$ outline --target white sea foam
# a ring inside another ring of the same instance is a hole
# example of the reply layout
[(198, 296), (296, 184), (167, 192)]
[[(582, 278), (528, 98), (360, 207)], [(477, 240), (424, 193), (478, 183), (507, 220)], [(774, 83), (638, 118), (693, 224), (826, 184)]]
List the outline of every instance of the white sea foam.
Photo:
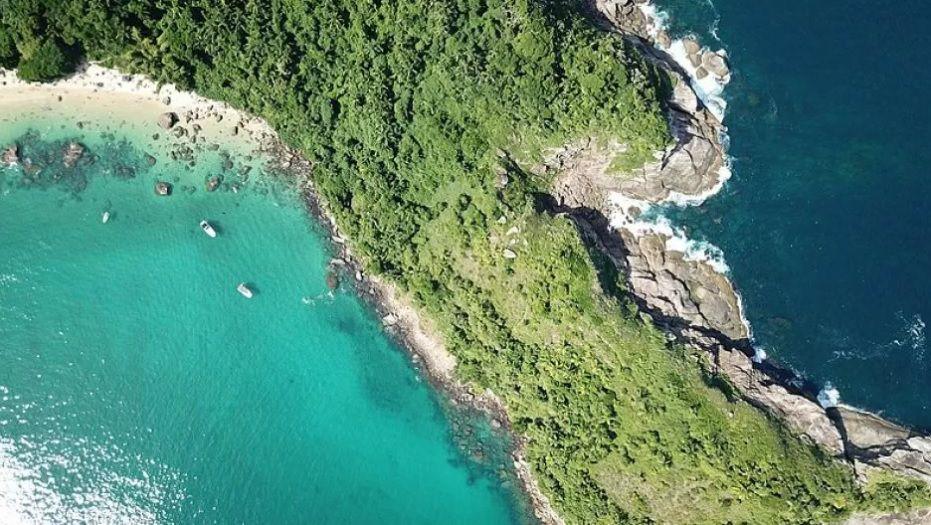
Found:
[(761, 347), (757, 346), (758, 347), (754, 347), (754, 354), (751, 359), (754, 362), (758, 364), (761, 363), (767, 359), (767, 354), (765, 350)]
[[(674, 226), (668, 218), (661, 216), (649, 219), (639, 218), (650, 208), (647, 203), (628, 198), (618, 194), (613, 194), (610, 200), (617, 211), (610, 218), (611, 226), (616, 229), (625, 229), (638, 237), (650, 234), (655, 234), (665, 237), (665, 251), (682, 253), (685, 260), (707, 263), (716, 271), (722, 274), (729, 273), (729, 268), (725, 262), (723, 252), (716, 246), (705, 241), (696, 241), (688, 238), (682, 229)], [(632, 213), (635, 209), (638, 213)]]
[[(656, 8), (653, 4), (646, 4), (640, 4), (640, 8), (648, 21), (647, 26), (649, 34), (657, 43), (657, 47), (668, 53), (682, 69), (688, 73), (691, 85), (696, 94), (714, 115), (723, 123), (727, 104), (723, 96), (724, 89), (731, 79), (731, 74), (720, 77), (710, 72), (703, 78), (699, 79), (697, 75), (697, 69), (691, 62), (685, 49), (684, 40), (680, 38), (672, 41), (668, 47), (662, 47), (655, 38), (668, 27), (668, 14)], [(713, 52), (726, 58), (727, 54), (725, 50), (721, 49)], [(702, 47), (700, 54), (708, 51), (708, 47)]]
[(817, 396), (817, 399), (822, 408), (832, 408), (837, 407), (840, 402), (840, 393), (830, 382), (826, 382), (824, 386)]

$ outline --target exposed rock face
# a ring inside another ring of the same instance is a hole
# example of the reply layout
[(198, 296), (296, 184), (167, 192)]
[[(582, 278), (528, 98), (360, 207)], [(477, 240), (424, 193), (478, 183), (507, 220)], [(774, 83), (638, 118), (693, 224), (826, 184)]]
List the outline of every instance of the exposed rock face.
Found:
[(646, 17), (638, 6), (641, 4), (646, 4), (648, 0), (594, 0), (595, 8), (605, 16), (615, 28), (628, 35), (634, 35), (644, 39), (648, 38), (647, 25), (648, 21)]
[(738, 299), (731, 282), (707, 263), (700, 261), (687, 260), (682, 252), (666, 250), (667, 236), (659, 234), (637, 235), (623, 228), (620, 233), (627, 251), (628, 278), (633, 291), (651, 307), (666, 316), (685, 320), (691, 325), (711, 329), (735, 341), (748, 338), (749, 334), (743, 323)]
[(790, 392), (786, 387), (776, 383), (764, 373), (754, 367), (750, 358), (741, 350), (719, 346), (717, 350), (715, 363), (718, 369), (741, 393), (748, 402), (773, 414), (785, 423), (792, 430), (833, 455), (838, 456), (844, 453), (844, 445), (840, 433), (823, 409), (815, 402), (797, 393)]
[(720, 170), (724, 164), (724, 153), (721, 145), (722, 125), (703, 105), (687, 81), (680, 79), (675, 85), (669, 113), (671, 133), (677, 142), (659, 155), (659, 159), (622, 175), (609, 172), (613, 160), (627, 151), (626, 145), (615, 143), (600, 143), (591, 137), (551, 152), (542, 165), (533, 169), (557, 174), (557, 186), (574, 187), (589, 181), (596, 182), (591, 189), (599, 191), (601, 200), (611, 193), (621, 193), (631, 198), (654, 203), (663, 201), (674, 195), (694, 196), (704, 194), (718, 185), (720, 180)]
[[(572, 217), (586, 237), (596, 236), (596, 244), (627, 276), (631, 291), (643, 309), (680, 341), (710, 353), (712, 371), (724, 376), (744, 400), (774, 415), (795, 432), (832, 455), (850, 462), (859, 474), (879, 468), (931, 482), (931, 439), (871, 414), (842, 405), (825, 410), (816, 401), (816, 391), (793, 373), (767, 362), (755, 363), (749, 358), (752, 351), (747, 330), (742, 321), (738, 297), (730, 281), (704, 261), (689, 260), (685, 254), (667, 249), (666, 235), (626, 229), (612, 230), (608, 219), (615, 210), (608, 197), (616, 192), (627, 198), (654, 203), (667, 199), (674, 193), (689, 196), (699, 195), (719, 184), (718, 172), (723, 162), (722, 124), (705, 108), (674, 61), (644, 44), (644, 51), (674, 76), (674, 90), (669, 117), (676, 144), (663, 153), (660, 159), (622, 178), (607, 172), (613, 159), (626, 151), (623, 144), (601, 144), (590, 137), (556, 151), (535, 169), (555, 173), (552, 210)], [(646, 20), (638, 6), (646, 0), (594, 0), (594, 5), (620, 33), (642, 44), (652, 38)], [(698, 42), (685, 40), (686, 50), (699, 75), (726, 77), (730, 72), (724, 55), (703, 50)], [(906, 514), (853, 518), (847, 523), (931, 523), (931, 510)]]
[(875, 467), (883, 467), (904, 474), (919, 478), (931, 484), (931, 437), (920, 435), (908, 429), (883, 419), (879, 416), (842, 405), (836, 408), (836, 418), (845, 434), (848, 453), (854, 460)]
[(860, 515), (853, 516), (843, 523), (846, 525), (925, 525), (931, 522), (931, 509), (920, 509), (908, 512), (897, 513), (878, 516)]
[(6, 148), (3, 152), (2, 157), (0, 157), (0, 163), (4, 166), (9, 166), (14, 165), (19, 163), (18, 151), (18, 147), (15, 143)]
[(83, 155), (85, 150), (84, 146), (75, 142), (71, 142), (66, 147), (63, 154), (63, 163), (66, 168), (73, 168)]
[(172, 128), (179, 120), (179, 118), (177, 114), (173, 112), (165, 112), (159, 116), (157, 123), (162, 128), (167, 130)]
[(726, 60), (721, 54), (709, 51), (706, 51), (702, 56), (700, 63), (703, 68), (715, 75), (722, 78), (728, 76), (730, 73)]
[(676, 142), (674, 146), (666, 150), (660, 160), (633, 171), (620, 180), (617, 189), (622, 193), (630, 197), (650, 202), (661, 202), (673, 194), (690, 195), (699, 195), (713, 189), (719, 182), (719, 170), (724, 164), (724, 153), (721, 144), (722, 124), (701, 103), (686, 80), (680, 78), (675, 86), (669, 114), (671, 131)]

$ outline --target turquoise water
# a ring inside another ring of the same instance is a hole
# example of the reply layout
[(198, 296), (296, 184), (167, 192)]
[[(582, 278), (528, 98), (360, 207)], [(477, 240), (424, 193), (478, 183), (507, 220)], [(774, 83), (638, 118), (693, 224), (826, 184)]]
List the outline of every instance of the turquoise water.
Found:
[[(8, 122), (4, 140), (15, 134), (27, 156), (52, 163), (25, 189), (21, 167), (0, 171), (0, 523), (510, 523), (526, 521), (511, 478), (499, 473), (509, 462), (505, 437), (493, 433), (486, 420), (446, 409), (402, 352), (386, 338), (376, 318), (349, 289), (330, 293), (324, 281), (330, 254), (296, 196), (256, 176), (240, 191), (204, 192), (200, 182), (212, 163), (188, 171), (162, 160), (150, 168), (134, 141), (54, 122)], [(62, 137), (78, 138), (90, 148), (76, 169), (58, 169)], [(151, 187), (156, 176), (177, 181), (173, 197), (156, 198)], [(214, 240), (197, 228), (201, 218), (212, 220), (220, 234)], [(240, 296), (234, 287), (244, 280), (257, 292), (251, 301)], [(109, 223), (100, 222), (104, 209), (112, 213)]]
[(924, 91), (931, 79), (925, 52), (931, 43), (931, 3), (917, 0), (891, 2), (783, 0), (752, 1), (740, 0), (664, 0), (658, 3), (671, 12), (675, 33), (698, 32), (704, 42), (728, 49), (735, 75), (725, 94), (729, 102), (727, 117), (735, 174), (722, 193), (699, 208), (666, 211), (695, 236), (721, 247), (743, 298), (757, 342), (774, 358), (819, 383), (834, 382), (846, 402), (876, 410), (907, 423), (931, 429), (931, 356), (926, 355), (925, 323), (931, 320), (931, 228), (929, 220), (931, 148), (930, 109)]

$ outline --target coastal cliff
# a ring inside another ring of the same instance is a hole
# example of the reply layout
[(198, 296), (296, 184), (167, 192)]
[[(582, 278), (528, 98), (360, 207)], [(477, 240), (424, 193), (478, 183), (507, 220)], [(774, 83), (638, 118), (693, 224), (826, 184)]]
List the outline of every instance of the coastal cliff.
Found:
[[(721, 172), (726, 166), (725, 127), (690, 86), (694, 79), (663, 50), (670, 47), (670, 37), (650, 19), (647, 0), (596, 0), (593, 7), (606, 27), (621, 33), (668, 73), (674, 88), (666, 110), (675, 142), (658, 156), (657, 161), (622, 175), (608, 173), (609, 162), (594, 162), (586, 156), (605, 155), (605, 151), (565, 148), (552, 156), (544, 166), (554, 177), (552, 211), (570, 216), (584, 234), (621, 271), (638, 306), (678, 342), (700, 350), (708, 356), (704, 364), (708, 371), (724, 379), (747, 402), (768, 412), (800, 436), (853, 467), (863, 482), (874, 468), (931, 482), (931, 437), (886, 420), (879, 416), (845, 405), (823, 407), (817, 397), (819, 389), (791, 371), (763, 359), (751, 345), (751, 336), (735, 286), (710, 260), (692, 257), (674, 242), (673, 234), (632, 224), (645, 206), (673, 201), (700, 202), (718, 190), (723, 182)], [(700, 76), (708, 75), (709, 68), (722, 78), (730, 73), (725, 61), (715, 59), (692, 38), (683, 44)]]

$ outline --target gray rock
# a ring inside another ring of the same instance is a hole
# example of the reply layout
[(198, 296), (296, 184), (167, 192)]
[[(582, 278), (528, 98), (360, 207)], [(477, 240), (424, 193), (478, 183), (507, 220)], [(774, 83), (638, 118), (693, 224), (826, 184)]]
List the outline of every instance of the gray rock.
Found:
[(873, 414), (844, 405), (839, 405), (836, 410), (845, 433), (848, 453), (852, 458), (864, 464), (889, 470), (908, 476), (916, 477), (931, 484), (931, 437), (921, 435)]
[(686, 55), (691, 65), (695, 68), (700, 67), (702, 63), (702, 59), (700, 53), (693, 53)]
[(823, 409), (815, 402), (803, 396), (789, 392), (786, 388), (771, 381), (761, 372), (754, 368), (749, 356), (736, 349), (722, 348), (718, 349), (716, 362), (719, 372), (726, 376), (748, 402), (771, 413), (786, 424), (793, 431), (833, 455), (839, 456), (845, 452), (840, 433)]
[(721, 55), (707, 50), (702, 56), (701, 61), (701, 66), (708, 71), (720, 78), (728, 76), (730, 72), (725, 58)]
[(162, 181), (158, 181), (155, 185), (155, 191), (156, 195), (163, 196), (167, 196), (171, 195), (172, 187), (170, 183)]
[(701, 50), (701, 46), (693, 37), (687, 37), (682, 39), (683, 46), (687, 55), (692, 55), (699, 54)]
[(844, 522), (844, 525), (926, 525), (931, 522), (931, 509), (925, 508), (905, 512), (881, 515), (870, 515), (862, 514), (854, 515)]
[(633, 292), (650, 306), (666, 316), (685, 320), (694, 326), (711, 328), (735, 341), (747, 339), (749, 335), (742, 319), (739, 300), (730, 281), (704, 261), (687, 260), (684, 253), (666, 250), (667, 236), (660, 234), (637, 235), (623, 228), (620, 233), (628, 252), (627, 257), (630, 284)]
[(172, 128), (178, 123), (179, 119), (177, 114), (173, 112), (165, 112), (160, 115), (157, 122), (160, 127), (167, 130)]

